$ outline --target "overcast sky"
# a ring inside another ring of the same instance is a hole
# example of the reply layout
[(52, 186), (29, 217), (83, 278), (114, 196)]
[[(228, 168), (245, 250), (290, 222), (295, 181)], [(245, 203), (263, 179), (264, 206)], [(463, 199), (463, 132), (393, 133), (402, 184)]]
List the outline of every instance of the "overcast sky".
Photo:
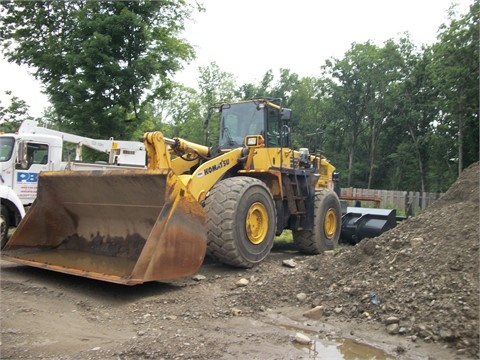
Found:
[[(334, 1), (316, 0), (202, 0), (207, 12), (195, 15), (195, 22), (188, 23), (184, 37), (196, 48), (197, 60), (187, 66), (183, 72), (177, 75), (176, 80), (188, 86), (196, 87), (199, 66), (206, 66), (215, 61), (221, 70), (234, 74), (239, 84), (247, 82), (258, 83), (267, 70), (272, 69), (276, 75), (280, 68), (286, 68), (302, 76), (312, 75), (318, 76), (325, 60), (333, 57), (341, 58), (354, 42), (361, 43), (371, 40), (379, 45), (391, 38), (398, 39), (403, 33), (408, 32), (413, 43), (420, 45), (434, 43), (440, 25), (447, 22), (447, 11), (452, 4), (457, 3), (459, 12), (464, 14), (475, 0), (340, 0)], [(4, 90), (12, 90), (14, 95), (26, 101), (31, 106), (31, 115), (40, 116), (47, 103), (46, 97), (41, 94), (40, 84), (33, 79), (26, 68), (0, 61), (0, 99), (5, 106)]]

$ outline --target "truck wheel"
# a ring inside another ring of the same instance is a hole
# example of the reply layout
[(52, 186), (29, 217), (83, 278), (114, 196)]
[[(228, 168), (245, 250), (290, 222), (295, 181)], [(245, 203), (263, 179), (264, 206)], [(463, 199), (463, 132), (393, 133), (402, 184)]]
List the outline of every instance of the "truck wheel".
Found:
[(262, 181), (254, 178), (241, 176), (222, 180), (213, 187), (207, 196), (205, 203), (205, 208), (207, 216), (207, 255), (223, 263), (238, 267), (248, 268), (262, 261), (269, 253), (273, 245), (276, 226), (276, 210), (271, 192)]
[(8, 211), (6, 207), (2, 205), (1, 207), (0, 214), (0, 249), (4, 249), (3, 248), (7, 241), (8, 237), (8, 233), (10, 225), (8, 213)]
[(292, 231), (294, 242), (298, 249), (302, 252), (308, 254), (319, 254), (327, 250), (333, 250), (338, 243), (341, 231), (341, 211), (340, 202), (337, 195), (333, 191), (325, 189), (316, 190), (314, 208), (314, 222), (312, 230)]

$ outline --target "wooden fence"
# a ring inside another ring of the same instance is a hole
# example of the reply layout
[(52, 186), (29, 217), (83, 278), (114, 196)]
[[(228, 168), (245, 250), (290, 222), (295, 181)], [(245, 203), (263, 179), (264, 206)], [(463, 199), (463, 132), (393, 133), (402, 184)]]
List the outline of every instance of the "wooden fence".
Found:
[(397, 209), (397, 215), (399, 211), (406, 214), (417, 214), (434, 203), (438, 199), (444, 194), (442, 193), (437, 193), (405, 191), (385, 190), (354, 188), (341, 188), (341, 197), (348, 200), (349, 206), (365, 206), (386, 208)]

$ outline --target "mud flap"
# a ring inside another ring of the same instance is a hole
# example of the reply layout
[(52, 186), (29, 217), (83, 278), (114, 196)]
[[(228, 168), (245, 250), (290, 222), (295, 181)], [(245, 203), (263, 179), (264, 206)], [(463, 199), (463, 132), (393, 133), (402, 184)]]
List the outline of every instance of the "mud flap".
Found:
[(15, 232), (2, 251), (2, 259), (61, 272), (117, 283), (132, 285), (148, 281), (167, 280), (188, 276), (196, 272), (203, 262), (206, 249), (206, 234), (204, 210), (174, 173), (163, 170), (129, 170), (46, 172), (40, 174), (37, 198)]

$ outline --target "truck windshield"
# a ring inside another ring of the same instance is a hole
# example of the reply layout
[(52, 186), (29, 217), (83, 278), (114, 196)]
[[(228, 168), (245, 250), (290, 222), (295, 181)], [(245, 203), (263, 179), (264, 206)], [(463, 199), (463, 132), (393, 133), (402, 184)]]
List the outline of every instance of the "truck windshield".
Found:
[(15, 141), (16, 140), (12, 137), (3, 136), (1, 137), (0, 138), (0, 162), (4, 162), (9, 161), (12, 155)]
[(257, 102), (244, 102), (246, 103), (241, 103), (225, 105), (222, 109), (221, 114), (220, 136), (219, 143), (221, 148), (233, 148), (243, 146), (245, 136), (250, 135), (264, 135), (264, 109), (257, 107)]

